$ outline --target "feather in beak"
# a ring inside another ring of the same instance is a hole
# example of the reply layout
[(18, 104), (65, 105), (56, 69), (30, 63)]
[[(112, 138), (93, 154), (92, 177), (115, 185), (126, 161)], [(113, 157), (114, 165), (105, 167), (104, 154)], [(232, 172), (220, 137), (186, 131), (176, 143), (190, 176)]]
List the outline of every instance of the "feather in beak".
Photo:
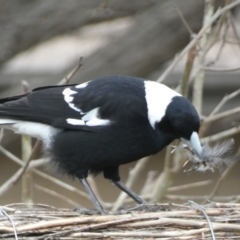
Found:
[(202, 151), (201, 156), (197, 150), (192, 146), (191, 142), (185, 141), (180, 144), (178, 148), (182, 148), (186, 150), (187, 150), (188, 158), (189, 159), (185, 162), (184, 166), (189, 162), (193, 163), (192, 167), (184, 171), (185, 172), (193, 171), (193, 170), (197, 171), (201, 171), (204, 172), (208, 170), (215, 171), (213, 170), (217, 169), (221, 171), (227, 166), (231, 165), (237, 161), (240, 157), (239, 155), (237, 156), (232, 154), (232, 153), (234, 142), (233, 138), (225, 141), (219, 142), (212, 146), (208, 143), (204, 143), (202, 146)]

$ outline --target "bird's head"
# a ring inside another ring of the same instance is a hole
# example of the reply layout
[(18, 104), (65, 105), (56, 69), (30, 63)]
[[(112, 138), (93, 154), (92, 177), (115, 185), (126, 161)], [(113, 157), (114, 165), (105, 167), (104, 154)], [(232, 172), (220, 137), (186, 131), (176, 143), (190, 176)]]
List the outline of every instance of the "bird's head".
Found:
[(198, 133), (200, 126), (200, 119), (198, 114), (196, 110), (192, 104), (185, 98), (181, 96), (175, 96), (169, 104), (166, 110), (166, 117), (170, 123), (176, 137), (181, 140), (184, 141), (188, 141), (200, 156), (202, 155), (202, 146), (201, 146), (199, 138)]

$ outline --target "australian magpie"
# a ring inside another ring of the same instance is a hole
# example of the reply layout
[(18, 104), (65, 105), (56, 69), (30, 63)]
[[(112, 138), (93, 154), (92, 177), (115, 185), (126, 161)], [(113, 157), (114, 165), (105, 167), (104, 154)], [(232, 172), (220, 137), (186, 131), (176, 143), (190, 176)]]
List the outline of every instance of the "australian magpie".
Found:
[(0, 123), (2, 127), (11, 129), (18, 133), (27, 134), (42, 140), (44, 150), (59, 170), (70, 175), (78, 178), (81, 182), (96, 208), (104, 214), (103, 208), (91, 189), (86, 179), (89, 173), (95, 174), (103, 172), (105, 178), (110, 180), (119, 188), (140, 204), (145, 204), (146, 202), (121, 182), (119, 175), (119, 166), (159, 152), (175, 139), (182, 139), (189, 141), (198, 154), (202, 155), (202, 148), (199, 140), (198, 133), (200, 123), (198, 114), (192, 104), (178, 93), (159, 83), (135, 77), (120, 76), (103, 77), (80, 84), (41, 87), (23, 95), (0, 99)]

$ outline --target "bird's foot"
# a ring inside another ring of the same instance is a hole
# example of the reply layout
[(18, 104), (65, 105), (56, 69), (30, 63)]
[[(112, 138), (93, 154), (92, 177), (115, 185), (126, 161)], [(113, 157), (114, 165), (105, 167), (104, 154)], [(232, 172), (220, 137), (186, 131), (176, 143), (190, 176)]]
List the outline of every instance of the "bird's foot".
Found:
[(78, 208), (74, 208), (73, 211), (79, 212), (80, 214), (85, 215), (106, 215), (109, 213), (105, 210), (101, 211), (96, 209), (90, 209), (82, 207), (76, 207)]

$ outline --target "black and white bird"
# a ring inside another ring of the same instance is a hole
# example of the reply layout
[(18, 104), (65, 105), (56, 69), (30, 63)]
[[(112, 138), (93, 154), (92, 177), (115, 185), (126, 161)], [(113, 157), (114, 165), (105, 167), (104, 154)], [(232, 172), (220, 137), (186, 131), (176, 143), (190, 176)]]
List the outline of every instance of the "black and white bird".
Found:
[(119, 166), (157, 153), (176, 139), (182, 139), (189, 142), (199, 155), (203, 154), (198, 135), (200, 123), (199, 117), (193, 105), (186, 99), (163, 84), (135, 77), (119, 76), (110, 76), (96, 79), (79, 85), (51, 86), (38, 88), (29, 93), (23, 95), (0, 99), (0, 125), (21, 134), (27, 134), (42, 140), (44, 150), (59, 169), (63, 172), (78, 178), (81, 182), (96, 208), (104, 214), (103, 208), (90, 187), (86, 179), (89, 173), (95, 174), (103, 172), (105, 178), (110, 180), (119, 188), (140, 204), (145, 204), (146, 202), (121, 182), (119, 175)]

